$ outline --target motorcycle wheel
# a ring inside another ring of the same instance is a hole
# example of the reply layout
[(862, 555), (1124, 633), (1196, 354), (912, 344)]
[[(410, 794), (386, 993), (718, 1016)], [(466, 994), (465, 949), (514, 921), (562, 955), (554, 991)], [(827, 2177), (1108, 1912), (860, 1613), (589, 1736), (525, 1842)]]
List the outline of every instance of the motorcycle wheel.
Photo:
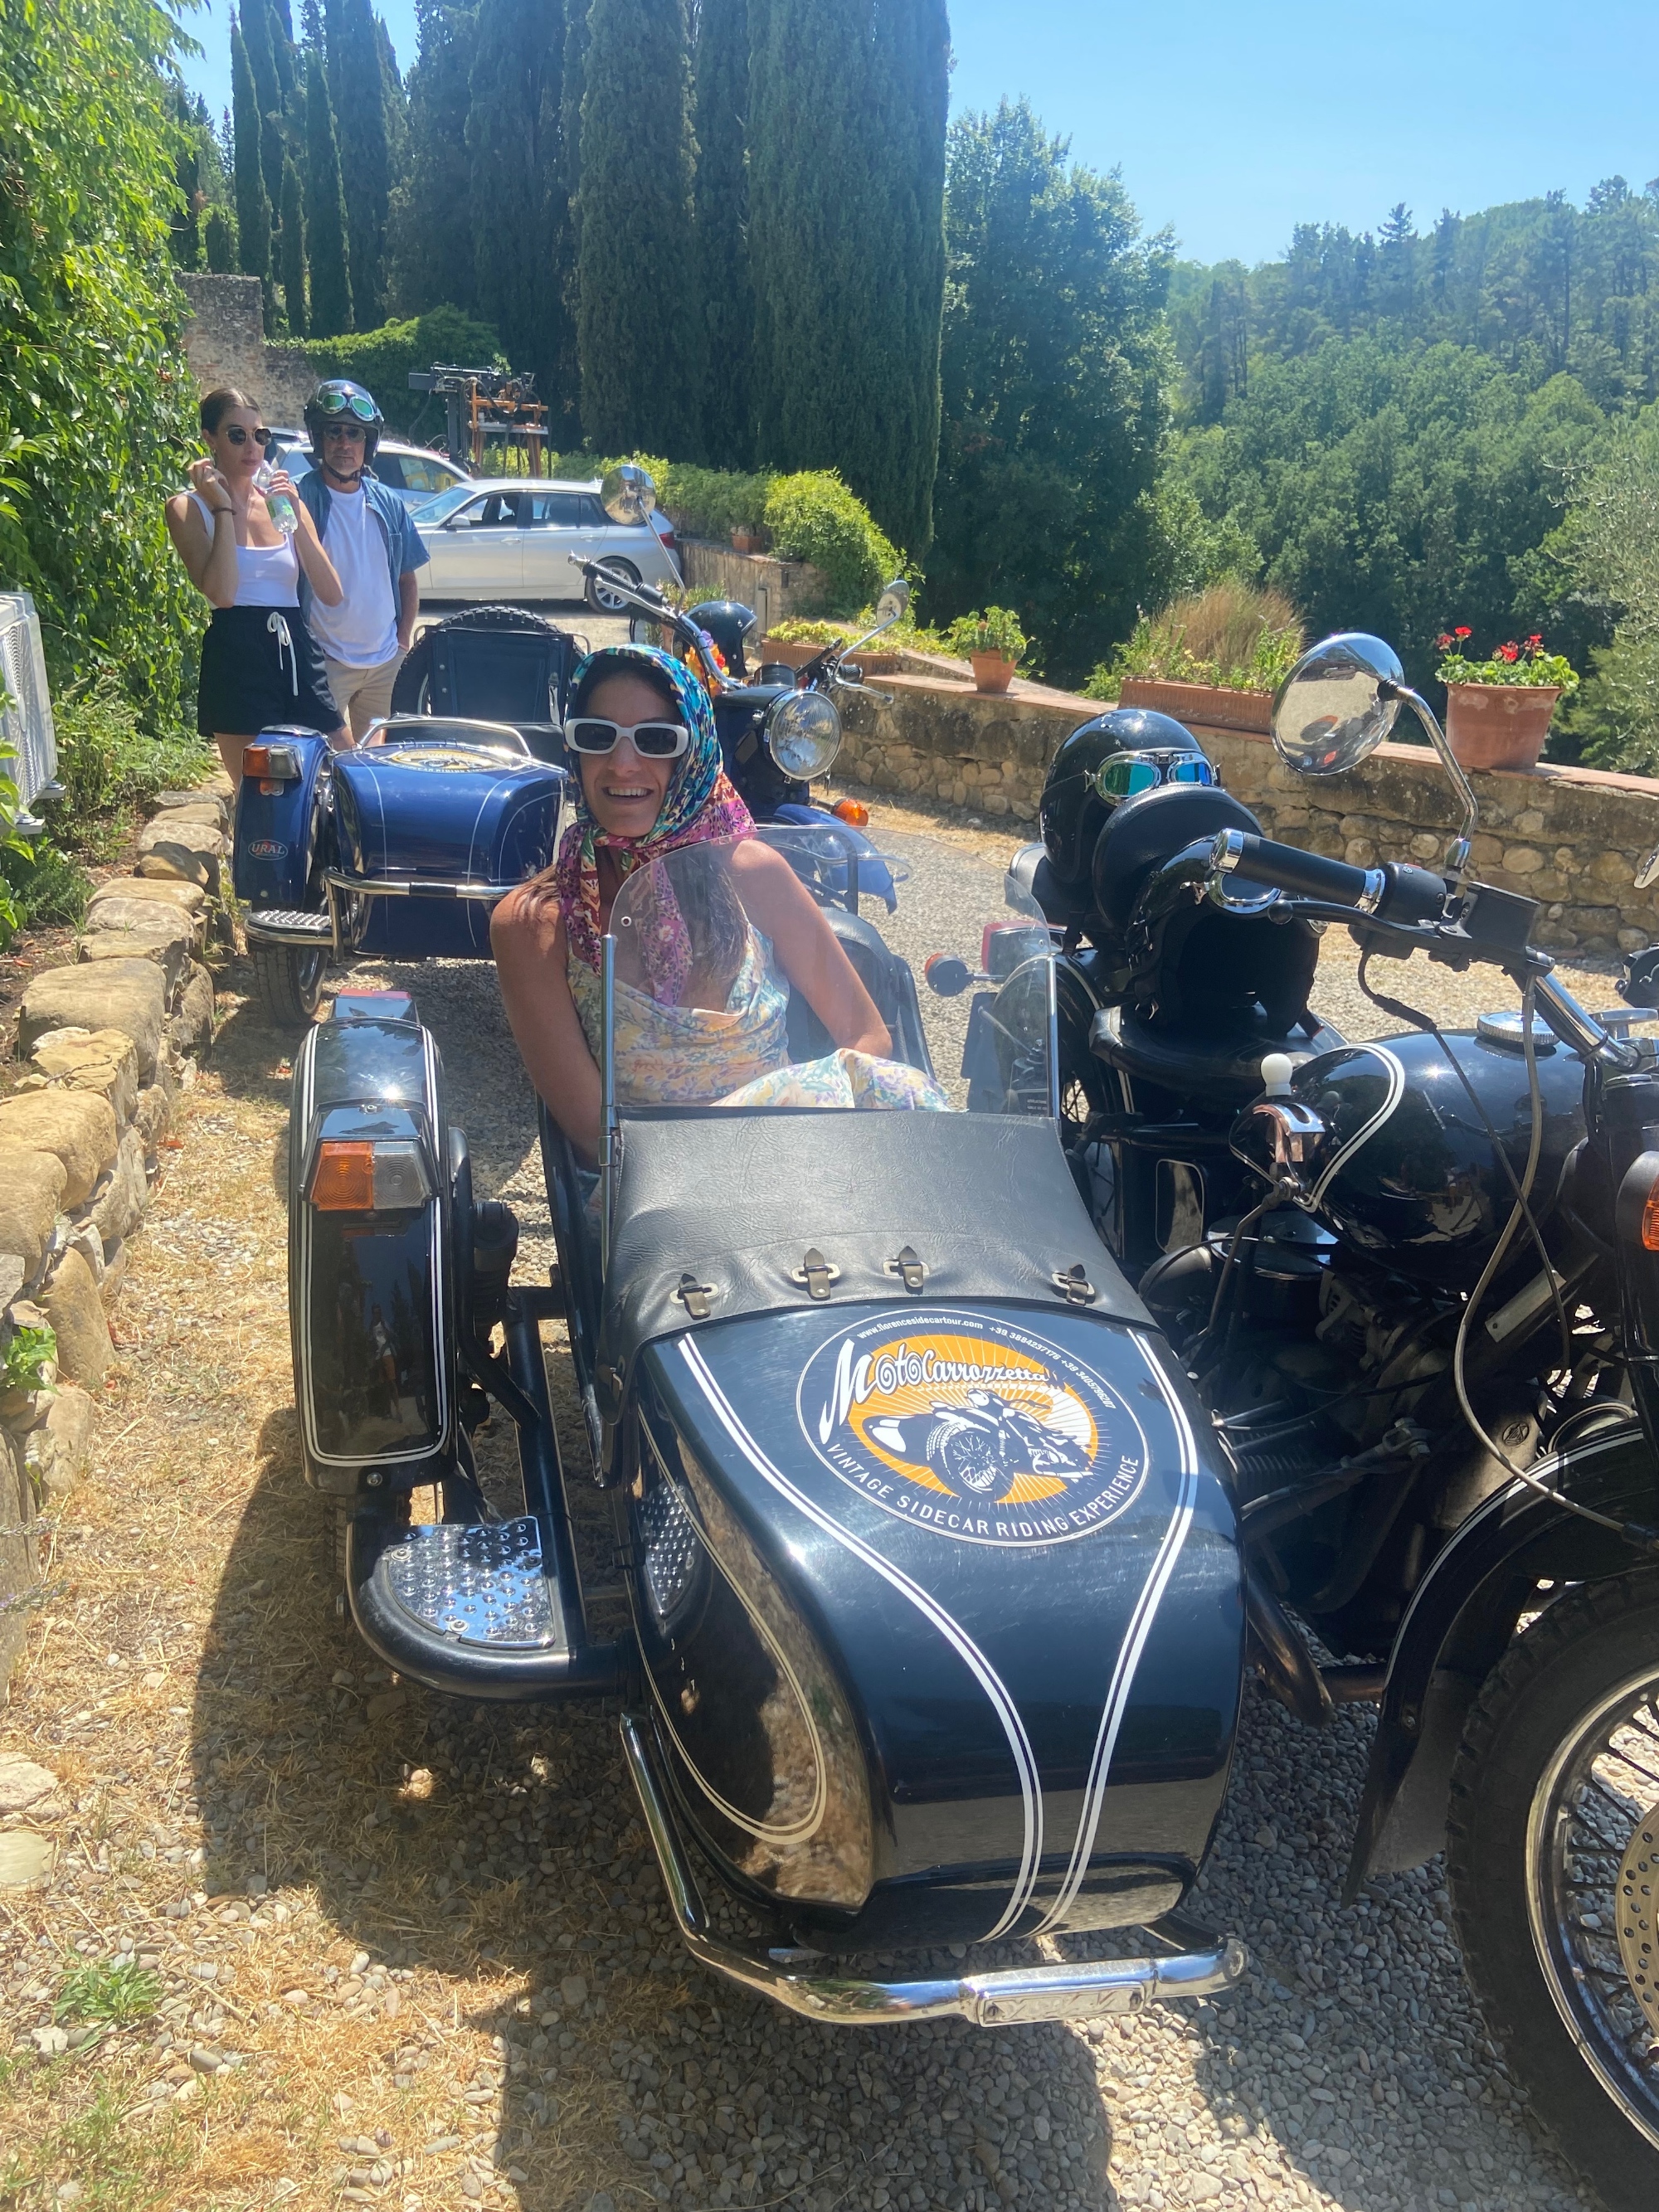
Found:
[[(594, 612), (605, 616), (615, 616), (628, 611), (627, 603), (612, 591), (608, 591), (597, 577), (588, 577), (585, 584), (585, 596), (588, 605)], [(620, 578), (631, 584), (637, 584), (640, 579), (638, 571), (629, 562), (619, 559), (610, 559), (599, 563), (602, 568), (608, 568)]]
[(1473, 1990), (1537, 2112), (1577, 2169), (1588, 2174), (1613, 2212), (1651, 2212), (1659, 2194), (1659, 1576), (1645, 1572), (1581, 1589), (1553, 1604), (1494, 1668), (1469, 1717), (1452, 1781), (1448, 1866), (1453, 1910)]
[(946, 1437), (941, 1448), (940, 1455), (945, 1472), (958, 1491), (984, 1496), (1001, 1486), (1003, 1472), (994, 1446), (986, 1439), (973, 1433)]
[(258, 999), (267, 1017), (276, 1027), (300, 1027), (309, 1024), (315, 1017), (328, 956), (326, 948), (256, 943), (250, 945)]

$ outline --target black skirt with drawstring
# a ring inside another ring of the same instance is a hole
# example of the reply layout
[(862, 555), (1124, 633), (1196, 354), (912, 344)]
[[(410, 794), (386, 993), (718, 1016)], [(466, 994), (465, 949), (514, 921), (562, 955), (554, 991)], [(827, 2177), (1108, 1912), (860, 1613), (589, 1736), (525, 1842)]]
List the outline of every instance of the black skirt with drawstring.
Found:
[(204, 640), (198, 687), (198, 730), (209, 741), (219, 735), (253, 738), (264, 728), (283, 724), (299, 725), (326, 735), (338, 728), (343, 719), (331, 696), (322, 653), (297, 607), (276, 608), (249, 605), (216, 609)]

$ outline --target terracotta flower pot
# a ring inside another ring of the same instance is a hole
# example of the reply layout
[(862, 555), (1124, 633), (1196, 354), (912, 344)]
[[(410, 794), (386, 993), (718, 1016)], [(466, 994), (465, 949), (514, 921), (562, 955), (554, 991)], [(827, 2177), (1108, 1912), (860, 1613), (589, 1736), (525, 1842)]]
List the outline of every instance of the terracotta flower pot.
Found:
[(1529, 771), (1535, 767), (1547, 738), (1560, 690), (1552, 687), (1461, 683), (1449, 685), (1445, 729), (1454, 755), (1465, 769)]
[(738, 527), (731, 532), (731, 542), (733, 550), (740, 554), (750, 555), (760, 552), (763, 545), (763, 533), (757, 529)]
[(1013, 659), (997, 653), (974, 653), (969, 656), (975, 689), (981, 693), (1006, 693), (1009, 689), (1017, 665)]

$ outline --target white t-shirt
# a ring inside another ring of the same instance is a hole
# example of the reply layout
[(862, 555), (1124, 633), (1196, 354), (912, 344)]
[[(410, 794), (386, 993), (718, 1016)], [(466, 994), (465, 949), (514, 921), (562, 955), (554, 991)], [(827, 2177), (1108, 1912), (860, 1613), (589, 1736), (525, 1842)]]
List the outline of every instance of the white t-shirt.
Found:
[(384, 538), (362, 489), (346, 495), (331, 488), (323, 544), (343, 587), (343, 599), (337, 606), (325, 606), (313, 592), (307, 612), (309, 628), (325, 656), (343, 665), (358, 668), (380, 665), (397, 654), (397, 600), (391, 584)]

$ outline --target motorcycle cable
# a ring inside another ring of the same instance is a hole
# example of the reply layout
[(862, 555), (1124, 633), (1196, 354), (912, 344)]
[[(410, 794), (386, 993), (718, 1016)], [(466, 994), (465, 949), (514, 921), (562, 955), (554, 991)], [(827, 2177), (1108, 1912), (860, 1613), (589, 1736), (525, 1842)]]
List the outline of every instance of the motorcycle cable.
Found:
[[(1359, 961), (1357, 979), (1363, 994), (1378, 1009), (1432, 1036), (1441, 1053), (1462, 1085), (1492, 1145), (1530, 1233), (1549, 1285), (1561, 1337), (1564, 1369), (1571, 1372), (1573, 1362), (1571, 1322), (1548, 1249), (1529, 1203), (1530, 1182), (1517, 1181), (1512, 1164), (1480, 1097), (1437, 1023), (1428, 1016), (1374, 988), (1369, 979), (1370, 951), (1364, 951)], [(1541, 1093), (1537, 1078), (1535, 1042), (1529, 1027), (1523, 1038), (1523, 1054), (1528, 1071), (1529, 1096), (1534, 1126), (1541, 1133)], [(1531, 1008), (1533, 987), (1530, 981), (1522, 985), (1524, 1007)]]

